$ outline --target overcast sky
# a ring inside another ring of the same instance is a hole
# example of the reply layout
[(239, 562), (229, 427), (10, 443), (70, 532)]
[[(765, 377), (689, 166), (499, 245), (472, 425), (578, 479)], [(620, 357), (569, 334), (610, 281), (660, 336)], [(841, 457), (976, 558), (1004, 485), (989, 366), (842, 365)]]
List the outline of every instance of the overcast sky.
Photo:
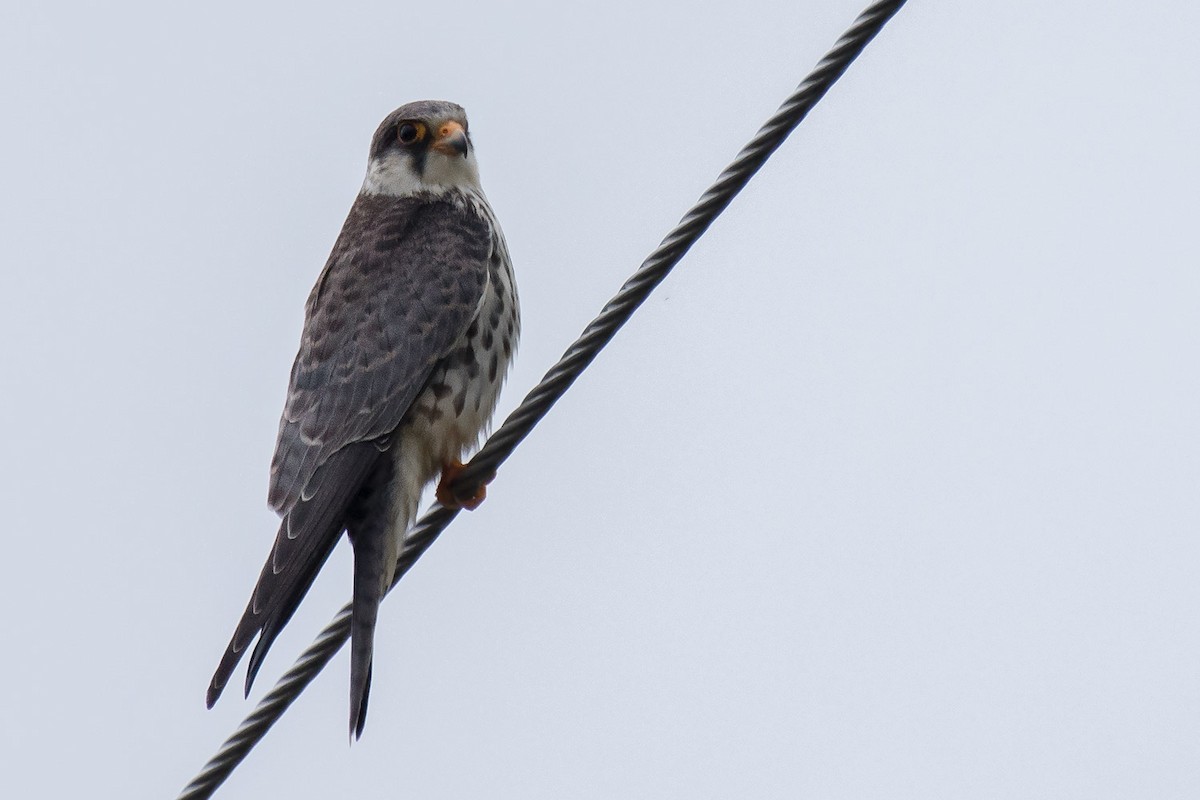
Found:
[[(1193, 797), (1200, 782), (1200, 244), (1199, 4), (910, 2), (503, 469), (478, 512), (462, 515), (382, 607), (370, 716), (363, 741), (347, 746), (348, 661), (342, 652), (217, 794), (221, 798), (1044, 798)], [(863, 8), (864, 0), (768, 3), (557, 3), (191, 4), (8, 3), (0, 14), (0, 238), (3, 242), (0, 499), (5, 518), (0, 792), (9, 797), (173, 798), (253, 707), (232, 690), (209, 712), (203, 693), (271, 545), (276, 520), (265, 506), (268, 466), (306, 299), (361, 182), (370, 135), (385, 114), (410, 99), (449, 98), (468, 108), (486, 189), (509, 237), (522, 297), (525, 336), (500, 409), (509, 412)], [(349, 552), (340, 547), (260, 673), (257, 701), (350, 595)]]

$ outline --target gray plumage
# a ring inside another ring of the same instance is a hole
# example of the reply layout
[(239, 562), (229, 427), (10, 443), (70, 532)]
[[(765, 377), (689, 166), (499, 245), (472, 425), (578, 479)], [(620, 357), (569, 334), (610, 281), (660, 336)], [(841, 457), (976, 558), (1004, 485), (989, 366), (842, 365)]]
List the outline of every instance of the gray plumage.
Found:
[(414, 518), (421, 491), (441, 470), (452, 469), (487, 425), (517, 339), (519, 323), (515, 286), (504, 239), (480, 188), (463, 110), (454, 104), (427, 101), (404, 106), (385, 119), (373, 138), (367, 178), (308, 301), (301, 345), (293, 367), (271, 471), (269, 504), (283, 517), (277, 536), (249, 602), (209, 687), (208, 705), (215, 703), (249, 643), (259, 636), (247, 669), (247, 694), (270, 646), (291, 617), (344, 530), (354, 549), (350, 731), (361, 736), (372, 670), (373, 634), (380, 600), (392, 578), (400, 541)]

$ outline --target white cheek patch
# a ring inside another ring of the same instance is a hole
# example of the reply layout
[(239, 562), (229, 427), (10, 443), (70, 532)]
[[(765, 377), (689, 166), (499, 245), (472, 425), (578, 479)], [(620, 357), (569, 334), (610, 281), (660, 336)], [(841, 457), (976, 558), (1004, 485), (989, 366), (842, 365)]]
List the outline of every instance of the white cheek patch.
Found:
[(410, 162), (394, 153), (388, 153), (369, 162), (365, 179), (361, 191), (364, 194), (398, 196), (407, 196), (426, 189), (419, 177), (414, 171)]

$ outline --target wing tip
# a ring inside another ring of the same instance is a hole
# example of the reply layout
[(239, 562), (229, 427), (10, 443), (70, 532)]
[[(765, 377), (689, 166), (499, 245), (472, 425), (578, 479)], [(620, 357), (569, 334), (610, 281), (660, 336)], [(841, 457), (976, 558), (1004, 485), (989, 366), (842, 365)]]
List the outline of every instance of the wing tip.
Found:
[(207, 690), (205, 702), (208, 710), (212, 709), (220, 697), (224, 688), (224, 684), (218, 685), (215, 676)]
[(274, 633), (268, 635), (268, 630), (265, 626), (259, 633), (259, 638), (248, 662), (243, 690), (244, 697), (248, 698), (258, 673), (263, 665), (268, 651), (275, 638)]
[(229, 644), (210, 682), (206, 695), (206, 702), (207, 708), (211, 709), (221, 696), (228, 683), (229, 679), (239, 663), (244, 648), (238, 646), (238, 637), (236, 633), (234, 638)]

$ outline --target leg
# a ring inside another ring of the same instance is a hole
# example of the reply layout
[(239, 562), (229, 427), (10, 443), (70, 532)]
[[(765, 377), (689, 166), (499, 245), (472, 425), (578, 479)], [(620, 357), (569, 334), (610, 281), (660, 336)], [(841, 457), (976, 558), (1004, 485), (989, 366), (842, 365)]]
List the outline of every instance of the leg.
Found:
[(471, 494), (464, 495), (461, 487), (458, 494), (451, 490), (451, 485), (462, 471), (464, 466), (461, 462), (454, 460), (443, 464), (442, 475), (436, 490), (436, 497), (439, 503), (449, 509), (461, 509), (474, 510), (481, 504), (486, 497), (486, 485), (494, 478), (494, 474), (486, 479), (477, 486)]

